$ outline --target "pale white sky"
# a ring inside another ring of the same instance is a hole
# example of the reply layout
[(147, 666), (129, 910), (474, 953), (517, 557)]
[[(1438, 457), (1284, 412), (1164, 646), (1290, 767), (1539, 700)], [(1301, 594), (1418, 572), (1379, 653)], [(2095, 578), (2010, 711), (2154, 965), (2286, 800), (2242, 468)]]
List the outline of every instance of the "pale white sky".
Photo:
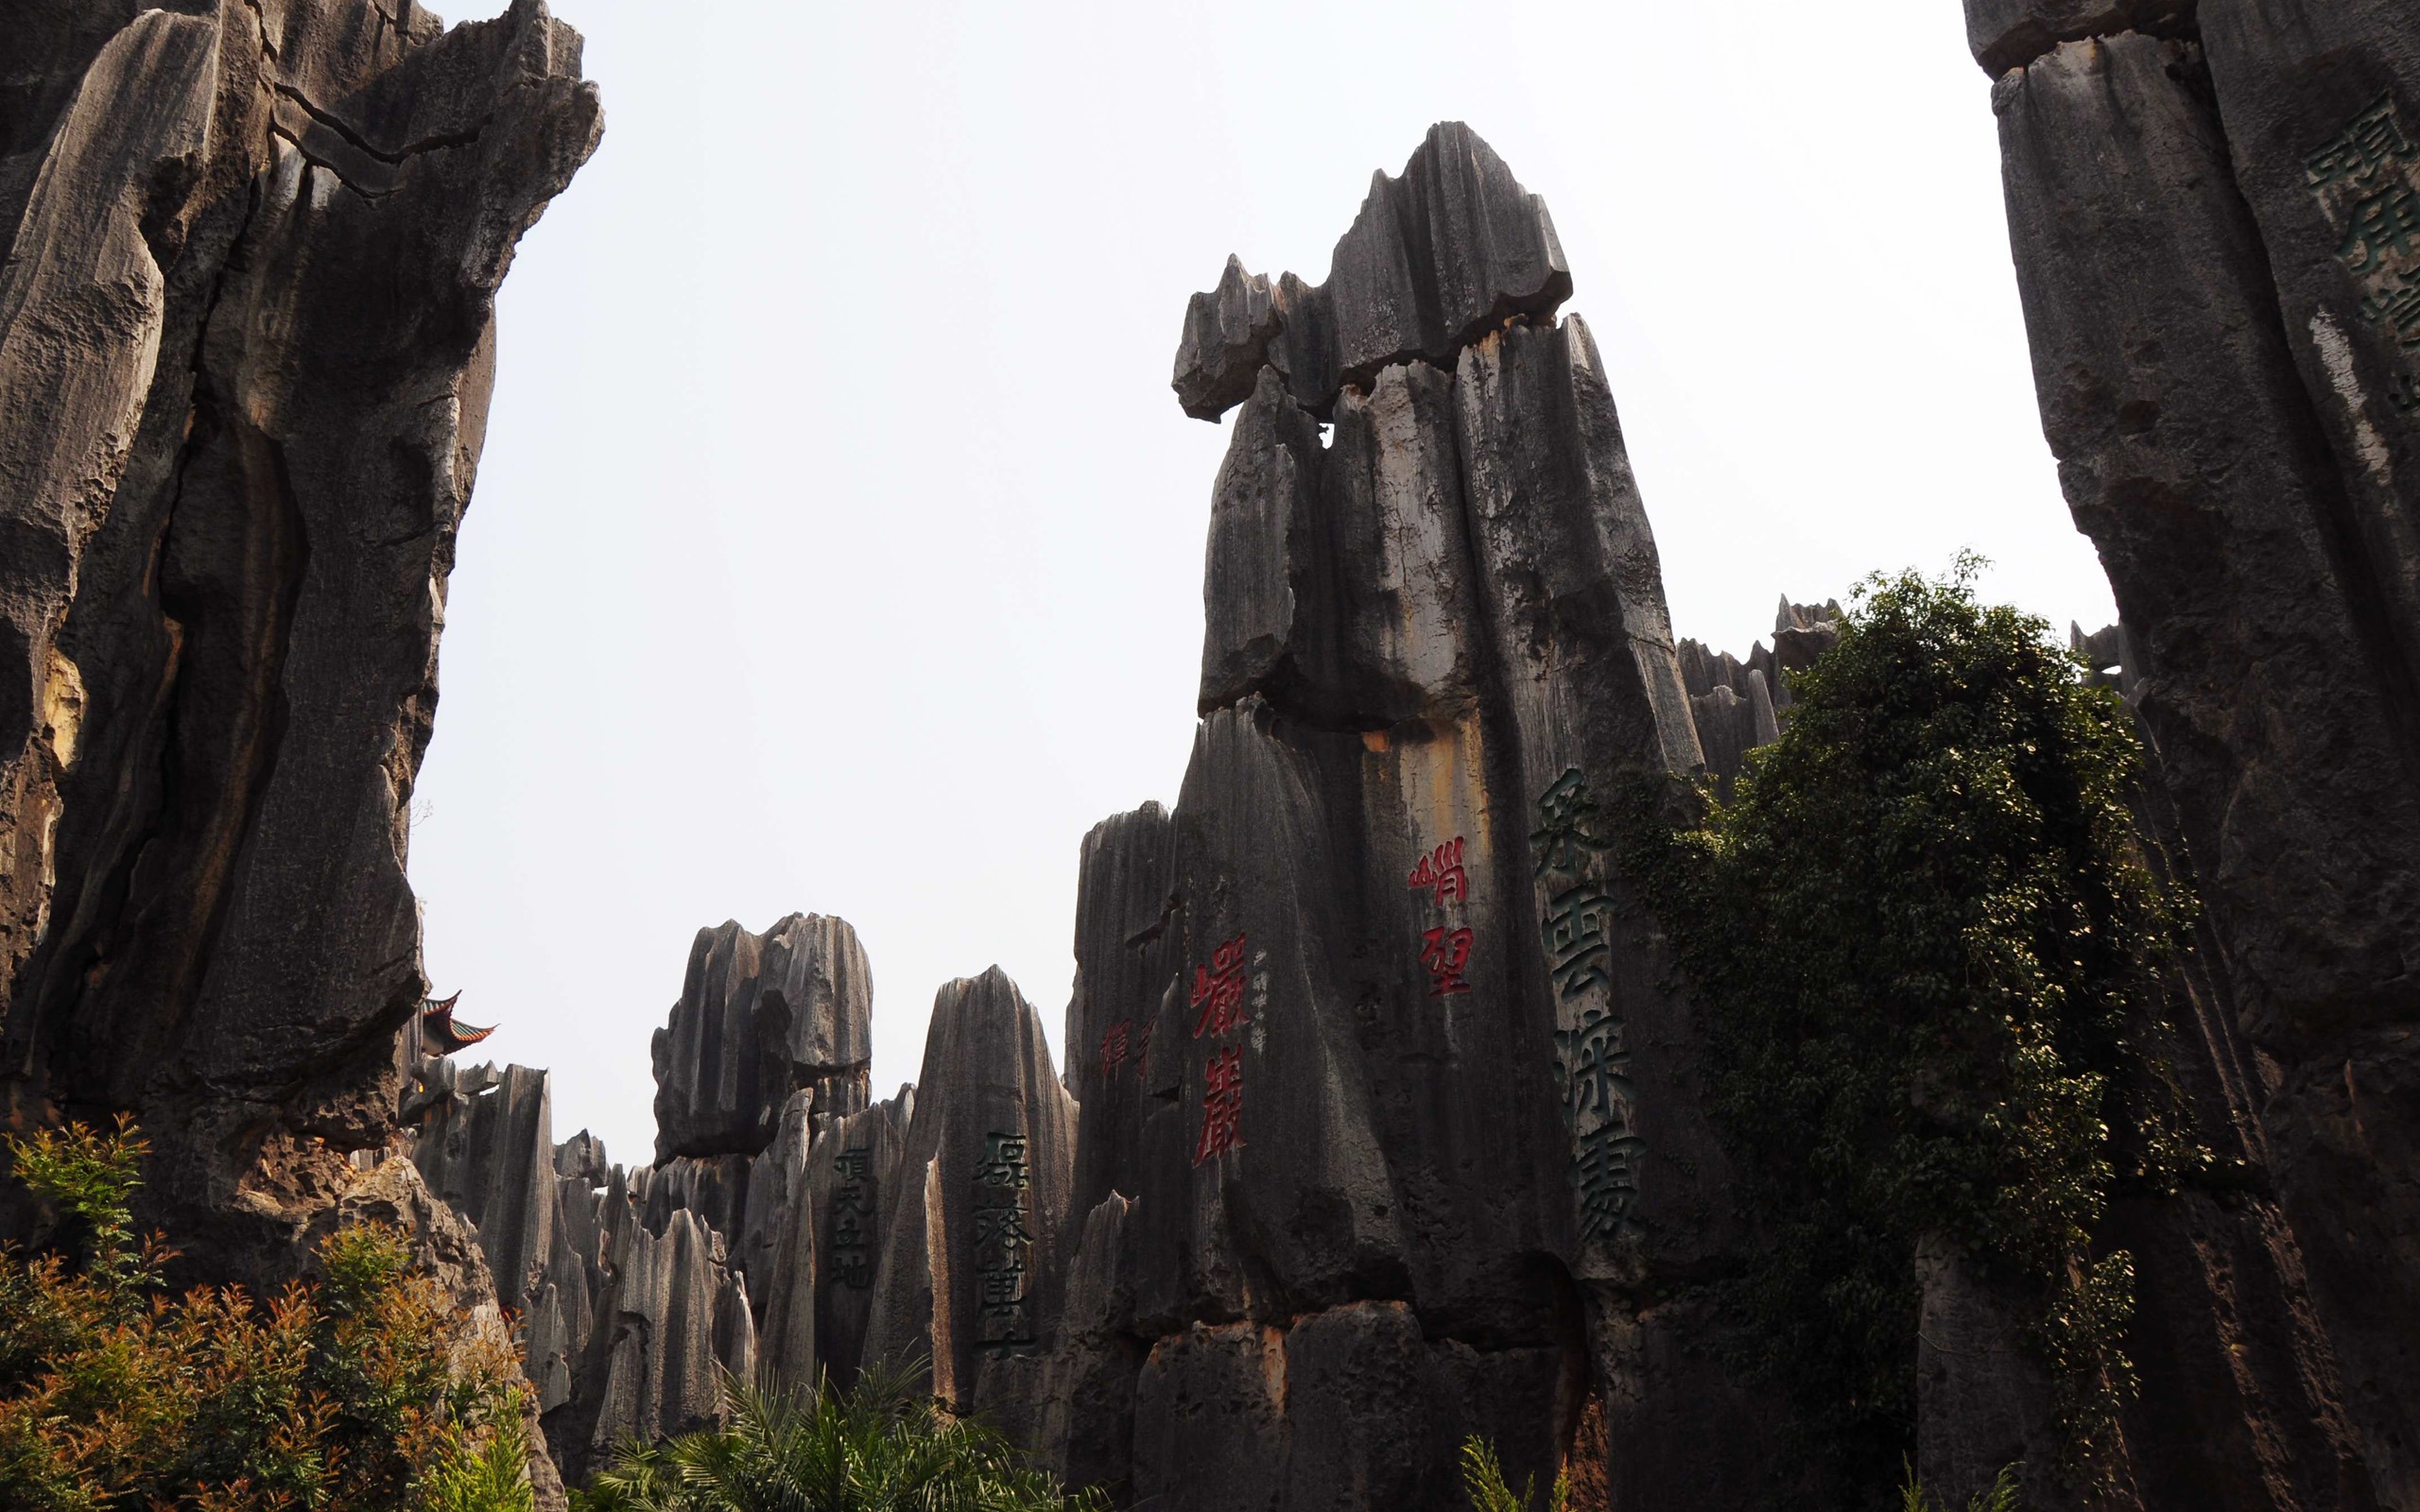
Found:
[(1321, 278), (1376, 167), (1397, 172), (1432, 120), (1468, 120), (1549, 205), (1608, 367), (1660, 547), (1676, 630), (1740, 653), (1770, 629), (1776, 597), (1832, 597), (1873, 568), (1942, 567), (1963, 546), (1994, 558), (1987, 593), (2088, 629), (2115, 617), (2095, 557), (2068, 520), (2038, 424), (2004, 226), (1992, 113), (1952, 0), (1878, 0), (1853, 26), (1805, 0), (1539, 4), (865, 4), (562, 0), (607, 104), (603, 146), (525, 243), (500, 301), (501, 377), (449, 604), (439, 721), (416, 802), (412, 874), (425, 905), (427, 968), (504, 1057), (554, 1070), (557, 1136), (589, 1125), (623, 1161), (646, 1160), (652, 1132), (648, 1037), (677, 995), (694, 931), (732, 917), (758, 930), (792, 909), (838, 914), (857, 926), (874, 968), (877, 1091), (915, 1076), (935, 988), (998, 962), (1059, 1033), (1069, 987), (1078, 843), (1098, 817), (1176, 793), (1192, 735), (1207, 501), (1225, 432), (1182, 416), (1167, 385), (1185, 299), (1237, 251), (1253, 270)]

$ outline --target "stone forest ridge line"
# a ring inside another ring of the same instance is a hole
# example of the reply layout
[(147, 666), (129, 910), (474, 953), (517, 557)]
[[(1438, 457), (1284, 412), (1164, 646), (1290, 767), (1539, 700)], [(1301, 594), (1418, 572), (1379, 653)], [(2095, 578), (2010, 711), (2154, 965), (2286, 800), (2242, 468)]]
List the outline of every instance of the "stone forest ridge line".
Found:
[[(1082, 844), (1065, 1068), (1053, 1069), (1035, 1009), (997, 970), (942, 989), (917, 1084), (869, 1107), (856, 1062), (791, 1045), (801, 1003), (821, 1044), (867, 1042), (863, 957), (837, 919), (703, 931), (658, 1052), (659, 1162), (625, 1173), (584, 1138), (551, 1147), (528, 1073), (425, 1067), (419, 1138), (434, 1185), (475, 1208), (475, 1170), (523, 1171), (501, 1187), (561, 1205), (550, 1250), (516, 1241), (555, 1454), (577, 1474), (623, 1434), (665, 1435), (711, 1417), (716, 1368), (851, 1372), (878, 1357), (930, 1359), (935, 1391), (1001, 1423), (1064, 1476), (1155, 1512), (1234, 1507), (1460, 1507), (1453, 1451), (1466, 1431), (1492, 1438), (1514, 1474), (1548, 1479), (1582, 1427), (1602, 1447), (1607, 1506), (1733, 1509), (1811, 1493), (1781, 1404), (1734, 1366), (1727, 1322), (1703, 1289), (1756, 1240), (1702, 1103), (1691, 1007), (1602, 831), (1606, 782), (1640, 767), (1730, 784), (1789, 713), (1791, 679), (1838, 638), (1841, 609), (1781, 604), (1772, 641), (1741, 660), (1670, 637), (1653, 541), (1587, 326), (1557, 312), (1570, 285), (1544, 208), (1467, 129), (1443, 125), (1364, 205), (1321, 289), (1228, 271), (1187, 307), (1174, 385), (1189, 414), (1240, 408), (1211, 496), (1200, 728), (1179, 801), (1105, 819)], [(2271, 1200), (2239, 1193), (2129, 1207), (2122, 1221), (2143, 1271), (2143, 1390), (2124, 1425), (2137, 1506), (2402, 1506), (2361, 1486), (2395, 1451), (2369, 1449), (2344, 1404), (2360, 1394), (2317, 1332), (2293, 1231)], [(1927, 1478), (1962, 1497), (2011, 1460), (2054, 1456), (2048, 1393), (1987, 1278), (1937, 1255), (1925, 1263), (1918, 1418)], [(2272, 1170), (2226, 978), (2199, 965), (2176, 987), (2189, 1030), (2170, 1047), (2197, 1120), (2238, 1170)], [(2157, 726), (2162, 693), (2116, 626), (2075, 644)], [(2298, 1487), (2284, 1502), (2212, 1499), (2194, 1468), (2212, 1453), (2272, 1466), (2239, 1485)], [(2209, 1397), (2210, 1359), (2231, 1359), (2247, 1397)], [(2248, 1328), (2243, 1292), (2284, 1299)], [(710, 1102), (717, 1134), (682, 1135)]]

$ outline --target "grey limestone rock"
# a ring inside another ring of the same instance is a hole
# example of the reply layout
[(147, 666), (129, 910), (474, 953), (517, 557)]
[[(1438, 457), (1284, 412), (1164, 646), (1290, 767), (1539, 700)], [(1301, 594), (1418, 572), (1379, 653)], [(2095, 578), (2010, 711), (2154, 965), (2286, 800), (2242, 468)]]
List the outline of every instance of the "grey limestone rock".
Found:
[(1415, 358), (1447, 369), (1462, 347), (1510, 318), (1549, 318), (1571, 291), (1570, 274), (1544, 202), (1518, 184), (1499, 157), (1466, 126), (1451, 121), (1434, 126), (1397, 179), (1376, 172), (1358, 216), (1334, 249), (1328, 281), (1314, 287), (1287, 273), (1273, 286), (1266, 275), (1249, 275), (1233, 256), (1216, 290), (1195, 295), (1187, 307), (1173, 385), (1187, 415), (1213, 421), (1251, 396), (1264, 364), (1277, 371), (1297, 406), (1324, 420), (1343, 386), (1366, 389), (1382, 369)]
[(362, 0), (205, 1), (170, 9), (43, 3), (11, 9), (0, 145), (0, 1089), (15, 1117), (132, 1109), (159, 1150), (142, 1217), (174, 1231), (192, 1277), (269, 1282), (292, 1269), (291, 1230), (339, 1182), (347, 1153), (386, 1143), (404, 1074), (395, 1037), (421, 996), (417, 916), (404, 868), (407, 801), (431, 724), (445, 585), (476, 468), (494, 359), (491, 310), (516, 241), (596, 145), (598, 96), (579, 77), (579, 37), (532, 0), (450, 31), (424, 9), (393, 13)]
[(819, 1117), (857, 1111), (867, 1103), (870, 1058), (871, 972), (854, 931), (841, 919), (793, 913), (759, 936), (733, 921), (700, 931), (691, 953), (681, 999), (653, 1042), (659, 1159), (756, 1154), (775, 1138), (786, 1103), (801, 1088), (813, 1090)]
[(1070, 1231), (1077, 1106), (1057, 1076), (1037, 1013), (1005, 974), (994, 968), (978, 977), (951, 982), (937, 995), (914, 1108), (890, 1190), (880, 1194), (881, 1252), (862, 1353), (863, 1361), (929, 1361), (935, 1396), (967, 1410), (1016, 1406), (1001, 1382), (1003, 1363), (1046, 1353), (1054, 1339)]
[(752, 1370), (753, 1346), (743, 1284), (726, 1271), (719, 1236), (685, 1209), (673, 1211), (660, 1235), (636, 1223), (614, 1231), (614, 1283), (604, 1298), (599, 1341), (606, 1361), (587, 1451), (592, 1465), (628, 1439), (657, 1440), (720, 1421), (723, 1408), (720, 1372)]
[(1217, 288), (1191, 297), (1177, 359), (1174, 385), (1183, 409), (1193, 417), (1214, 421), (1249, 396), (1282, 325), (1282, 315), (1273, 299), (1268, 276), (1247, 274), (1238, 257), (1231, 255)]
[(1133, 1300), (1125, 1233), (1134, 1204), (1113, 1191), (1089, 1211), (1069, 1263), (1060, 1335), (1039, 1390), (1035, 1449), (1069, 1486), (1103, 1487), (1116, 1497), (1130, 1496), (1136, 1386), (1146, 1347), (1133, 1329)]
[(873, 1011), (873, 979), (854, 928), (821, 915), (790, 915), (761, 935), (731, 922), (699, 932), (670, 1023), (656, 1033), (656, 1160), (757, 1153), (770, 1143), (791, 1092), (812, 1089), (818, 1115), (852, 1113), (866, 1106), (866, 1074), (874, 1054), (868, 1016)]
[[(1609, 860), (1599, 810), (1635, 772), (1694, 776), (1704, 761), (1663, 601), (1659, 566), (1599, 357), (1582, 321), (1547, 323), (1568, 280), (1541, 273), (1537, 303), (1490, 304), (1486, 320), (1409, 314), (1424, 278), (1471, 308), (1520, 281), (1467, 252), (1468, 239), (1394, 237), (1438, 204), (1425, 157), (1374, 190), (1322, 290), (1335, 377), (1305, 383), (1295, 284), (1270, 286), (1275, 335), (1224, 343), (1261, 362), (1215, 489), (1205, 587), (1204, 717), (1176, 810), (1108, 823), (1086, 842), (1069, 1038), (1085, 1110), (1080, 1194), (1116, 1233), (1088, 1229), (1079, 1271), (1115, 1279), (1114, 1319), (1063, 1338), (1050, 1390), (1092, 1392), (1081, 1411), (1054, 1398), (1041, 1435), (1070, 1470), (1128, 1483), (1142, 1505), (1453, 1505), (1452, 1475), (1433, 1452), (1503, 1406), (1498, 1440), (1515, 1472), (1548, 1478), (1590, 1379), (1590, 1315), (1635, 1316), (1672, 1278), (1703, 1272), (1744, 1237), (1693, 1088), (1695, 1032), (1643, 909)], [(1694, 1507), (1688, 1476), (1739, 1452), (1764, 1464), (1771, 1438), (1735, 1441), (1627, 1494)], [(1135, 1372), (1131, 1460), (1116, 1455), (1113, 1381)], [(1700, 1376), (1675, 1410), (1700, 1418), (1740, 1386)], [(1240, 271), (1188, 327), (1240, 304)], [(1679, 1328), (1667, 1354), (1685, 1358), (1703, 1338)], [(1669, 1381), (1622, 1383), (1655, 1398)]]
[[(2397, 8), (2204, 2), (2194, 39), (2124, 32), (2062, 43), (2006, 78), (1996, 93), (2012, 231), (2044, 422), (2076, 521), (2097, 542), (2118, 598), (2138, 712), (2206, 909), (2212, 968), (2261, 1072), (2256, 1098), (2276, 1193), (2329, 1350), (2274, 1319), (2257, 1350), (2327, 1398), (2340, 1387), (2379, 1505), (2420, 1507), (2420, 1202), (2387, 1152), (2411, 1145), (2420, 1055), (2411, 983), (2420, 960), (2420, 735), (2415, 734), (2411, 473), (2411, 417), (2392, 401), (2405, 362), (2381, 292), (2420, 262), (2360, 229), (2412, 194), (2413, 18)], [(2294, 1388), (2256, 1401), (2242, 1429), (2279, 1442), (2326, 1418)], [(2292, 1469), (2305, 1504), (2337, 1504), (2338, 1468), (2324, 1454)], [(2248, 1231), (2245, 1253), (2273, 1252)]]
[(1307, 595), (1314, 594), (1316, 495), (1322, 455), (1316, 422), (1287, 397), (1274, 369), (1263, 369), (1253, 398), (1238, 420), (1216, 485), (1204, 590), (1205, 633), (1200, 702), (1204, 712), (1232, 702), (1288, 672), (1305, 650)]
[(1550, 1427), (1559, 1413), (1555, 1371), (1527, 1366), (1506, 1378), (1464, 1345), (1424, 1339), (1417, 1315), (1401, 1301), (1353, 1302), (1291, 1319), (1289, 1327), (1200, 1324), (1156, 1343), (1141, 1368), (1134, 1409), (1133, 1487), (1137, 1506), (1170, 1512), (1222, 1512), (1231, 1508), (1449, 1506), (1461, 1500), (1458, 1459), (1462, 1434), (1476, 1432), (1495, 1443), (1509, 1464), (1550, 1462), (1557, 1449)]
[(1174, 848), (1171, 816), (1159, 803), (1147, 801), (1140, 809), (1101, 821), (1084, 837), (1080, 852), (1075, 940), (1076, 973), (1065, 1022), (1066, 1083), (1080, 1107), (1073, 1211), (1090, 1213), (1112, 1194), (1151, 1108), (1143, 1084), (1160, 994), (1174, 973)]
[(821, 1370), (845, 1385), (854, 1379), (860, 1365), (876, 1278), (886, 1244), (883, 1211), (896, 1182), (915, 1104), (913, 1088), (903, 1088), (898, 1095), (859, 1112), (832, 1120), (820, 1130), (787, 1194), (786, 1206), (772, 1209), (780, 1243), (761, 1299), (760, 1364), (769, 1379), (795, 1383), (813, 1381)]
[(547, 1074), (517, 1066), (461, 1068), (450, 1060), (424, 1061), (413, 1100), (421, 1126), (411, 1155), (431, 1191), (475, 1226), (501, 1303), (516, 1313), (527, 1313), (545, 1284), (559, 1199)]
[(2062, 43), (2129, 31), (2156, 35), (2190, 34), (2198, 0), (1966, 0), (1968, 40), (1978, 62), (1996, 77), (2043, 56)]
[(1762, 670), (1740, 669), (1737, 673), (1742, 693), (1727, 683), (1715, 684), (1706, 695), (1690, 696), (1692, 720), (1703, 752), (1707, 773), (1717, 780), (1719, 793), (1727, 799), (1750, 751), (1779, 738), (1777, 716)]

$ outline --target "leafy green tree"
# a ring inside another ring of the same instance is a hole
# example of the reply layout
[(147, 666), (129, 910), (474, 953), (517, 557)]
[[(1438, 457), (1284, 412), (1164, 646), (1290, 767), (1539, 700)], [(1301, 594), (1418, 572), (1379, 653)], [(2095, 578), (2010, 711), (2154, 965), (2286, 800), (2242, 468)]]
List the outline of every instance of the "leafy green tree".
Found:
[(1797, 1401), (1809, 1448), (1856, 1502), (1884, 1494), (1913, 1436), (1918, 1239), (1958, 1245), (2027, 1308), (2034, 1344), (2057, 1383), (2074, 1469), (2094, 1463), (2133, 1380), (2119, 1343), (2133, 1297), (2130, 1257), (2096, 1251), (2092, 1235), (2118, 1181), (2169, 1185), (2198, 1158), (2182, 1137), (2173, 1085), (2156, 1053), (2167, 981), (2191, 906), (2163, 881), (2131, 805), (2143, 767), (2130, 715), (2113, 693), (2092, 688), (2043, 621), (1975, 602), (1971, 557), (1945, 581), (1908, 574), (1865, 584), (1834, 649), (1792, 680), (1793, 701), (1780, 740), (1754, 754), (1727, 806), (1707, 799), (1701, 823), (1668, 830), (1653, 792), (1633, 809), (1629, 848), (1694, 986), (1706, 1029), (1711, 1098), (1763, 1237), (1727, 1297), (1747, 1326), (1751, 1365)]
[(825, 1381), (812, 1396), (755, 1389), (735, 1380), (725, 1383), (731, 1420), (722, 1428), (695, 1432), (660, 1446), (631, 1445), (575, 1500), (576, 1512), (1054, 1512), (1108, 1508), (1098, 1490), (1068, 1497), (1049, 1474), (1032, 1468), (1007, 1439), (980, 1420), (955, 1417), (915, 1389), (915, 1374), (870, 1369), (847, 1391)]
[(0, 1504), (18, 1512), (528, 1512), (519, 1364), (509, 1345), (471, 1329), (429, 1276), (413, 1272), (403, 1238), (379, 1225), (352, 1226), (328, 1236), (318, 1251), (325, 1281), (291, 1284), (263, 1308), (238, 1288), (201, 1288), (175, 1297), (161, 1289), (167, 1251), (158, 1235), (136, 1241), (129, 1213), (147, 1146), (124, 1119), (107, 1135), (79, 1125), (7, 1141), (18, 1176), (64, 1223), (71, 1248), (34, 1256), (0, 1250)]

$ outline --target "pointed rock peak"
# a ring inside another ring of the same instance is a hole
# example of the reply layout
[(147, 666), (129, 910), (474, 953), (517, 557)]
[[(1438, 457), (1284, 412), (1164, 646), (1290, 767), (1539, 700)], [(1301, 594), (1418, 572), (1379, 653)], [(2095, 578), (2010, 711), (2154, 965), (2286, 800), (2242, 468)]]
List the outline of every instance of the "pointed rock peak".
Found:
[(1549, 318), (1572, 291), (1570, 275), (1545, 203), (1520, 184), (1495, 150), (1461, 122), (1434, 125), (1397, 178), (1376, 170), (1357, 217), (1335, 249), (1327, 283), (1310, 286), (1290, 272), (1274, 281), (1251, 273), (1232, 255), (1218, 285), (1188, 301), (1172, 384), (1186, 414), (1211, 421), (1252, 396), (1259, 369), (1275, 368), (1296, 404), (1325, 419), (1343, 386), (1367, 387), (1381, 368), (1415, 358), (1448, 366), (1461, 347), (1510, 318)]

